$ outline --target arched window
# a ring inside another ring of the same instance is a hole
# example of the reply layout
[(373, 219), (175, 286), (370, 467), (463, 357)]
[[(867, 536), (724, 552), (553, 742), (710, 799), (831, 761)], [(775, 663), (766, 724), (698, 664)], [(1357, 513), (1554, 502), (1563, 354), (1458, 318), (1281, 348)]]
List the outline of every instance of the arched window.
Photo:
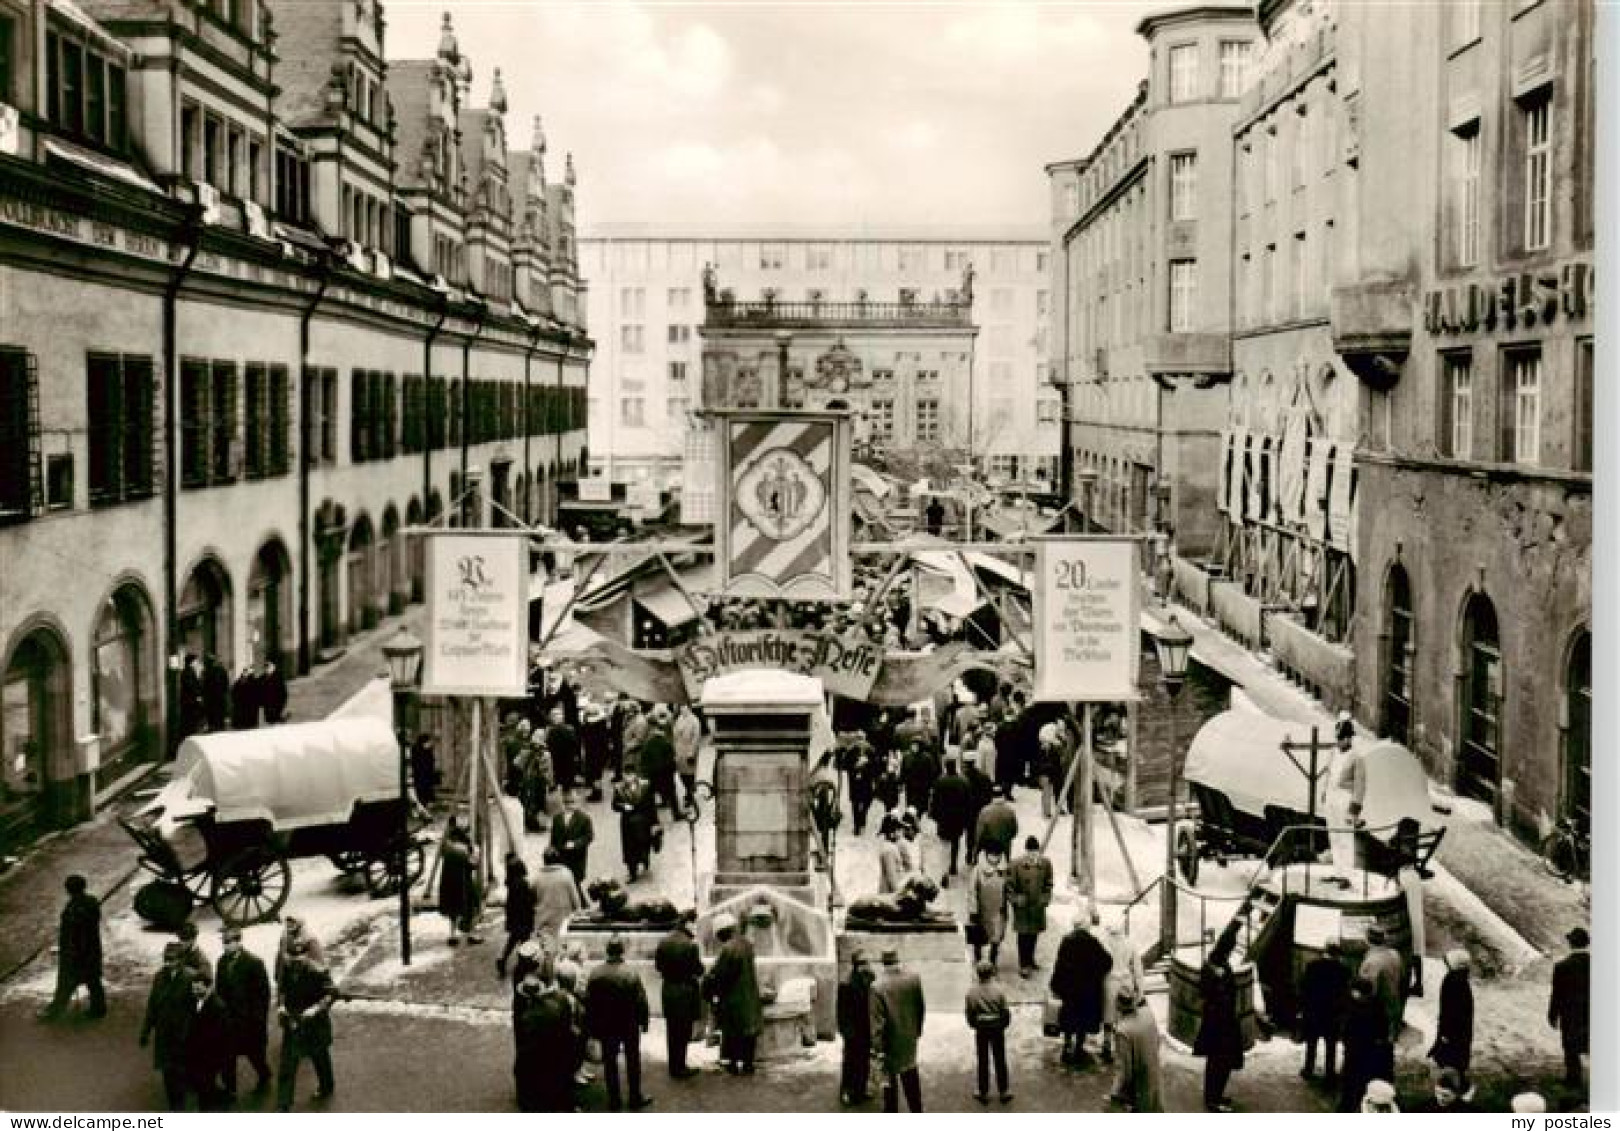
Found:
[(1563, 762), (1563, 788), (1560, 805), (1562, 815), (1570, 817), (1584, 830), (1591, 829), (1591, 635), (1584, 628), (1577, 635), (1570, 648), (1565, 679), (1565, 714)]
[(46, 790), (53, 762), (63, 758), (71, 738), (71, 706), (70, 669), (66, 650), (56, 632), (42, 628), (29, 634), (14, 650), (0, 678), (0, 831), (8, 839), (25, 837), (36, 831), (45, 816)]
[(255, 558), (247, 588), (247, 626), (253, 662), (270, 662), (285, 670), (287, 654), (293, 646), (291, 632), (294, 622), (292, 608), (291, 563), (287, 550), (280, 540), (272, 538), (263, 545)]
[(100, 740), (101, 772), (104, 781), (115, 779), (129, 764), (147, 759), (152, 732), (149, 728), (158, 711), (156, 642), (149, 603), (139, 587), (130, 583), (119, 588), (105, 603), (95, 629), (91, 670), (94, 699), (93, 727)]
[[(405, 538), (408, 581), (409, 601), (413, 603), (421, 601), (424, 595), (424, 572), (425, 538), (420, 536)], [(407, 505), (406, 520), (407, 527), (418, 527), (424, 525), (424, 515), (420, 501), (413, 497)]]
[(1501, 715), (1504, 681), (1497, 617), (1490, 599), (1481, 593), (1471, 596), (1464, 610), (1461, 645), (1461, 740), (1456, 769), (1456, 788), (1460, 794), (1496, 805), (1500, 786), (1500, 761)]
[(1413, 689), (1412, 666), (1415, 649), (1415, 626), (1410, 585), (1406, 569), (1398, 563), (1391, 568), (1386, 585), (1384, 634), (1385, 652), (1382, 733), (1402, 745), (1410, 745)]
[(351, 529), (348, 545), (347, 568), (348, 591), (347, 596), (348, 624), (350, 633), (357, 633), (372, 627), (376, 622), (375, 602), (376, 598), (375, 586), (374, 545), (372, 525), (368, 517), (361, 515), (355, 521)]
[(229, 672), (234, 670), (234, 657), (232, 645), (229, 578), (217, 560), (210, 558), (199, 563), (193, 570), (182, 591), (179, 612), (179, 628), (185, 650), (197, 656), (215, 655)]

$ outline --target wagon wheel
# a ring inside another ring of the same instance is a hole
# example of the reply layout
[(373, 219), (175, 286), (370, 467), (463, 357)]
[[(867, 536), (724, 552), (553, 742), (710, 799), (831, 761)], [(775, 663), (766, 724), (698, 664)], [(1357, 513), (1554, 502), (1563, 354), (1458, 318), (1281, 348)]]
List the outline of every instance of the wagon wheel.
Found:
[(1185, 882), (1189, 885), (1196, 884), (1200, 861), (1200, 856), (1196, 834), (1191, 828), (1183, 826), (1175, 831), (1176, 858), (1179, 869)]
[[(364, 870), (368, 891), (375, 897), (381, 897), (397, 893), (399, 889), (399, 859), (397, 849), (391, 848), (365, 859)], [(413, 841), (406, 847), (405, 866), (409, 885), (414, 885), (421, 876), (424, 868), (424, 853), (421, 844)]]
[(211, 901), (225, 923), (235, 926), (247, 926), (274, 918), (288, 899), (291, 886), (290, 867), (285, 859), (263, 849), (248, 849), (232, 857), (213, 874)]
[(190, 893), (195, 901), (200, 903), (209, 899), (213, 880), (213, 873), (208, 867), (204, 866), (193, 871), (179, 874), (178, 880)]
[(336, 868), (347, 876), (360, 874), (365, 870), (367, 863), (367, 855), (363, 852), (358, 850), (346, 849), (327, 854), (327, 858)]

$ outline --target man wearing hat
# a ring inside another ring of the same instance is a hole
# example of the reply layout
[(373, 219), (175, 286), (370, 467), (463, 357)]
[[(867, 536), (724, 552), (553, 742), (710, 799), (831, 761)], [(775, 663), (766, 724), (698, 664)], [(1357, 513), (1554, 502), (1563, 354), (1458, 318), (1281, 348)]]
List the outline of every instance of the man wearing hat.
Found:
[(977, 983), (967, 991), (964, 1004), (966, 1020), (975, 1037), (977, 1073), (975, 1099), (982, 1105), (988, 1102), (991, 1067), (994, 1067), (1000, 1103), (1006, 1105), (1012, 1101), (1006, 1054), (1006, 1034), (1011, 1022), (1011, 1014), (1005, 991), (997, 981), (995, 963), (986, 960), (977, 963), (975, 969)]
[(1458, 1076), (1461, 1091), (1467, 1090), (1468, 1073), (1471, 1065), (1471, 1051), (1474, 1032), (1474, 1000), (1469, 976), (1471, 964), (1469, 952), (1461, 947), (1447, 952), (1445, 959), (1448, 971), (1441, 982), (1435, 1036), (1429, 1055), (1440, 1069), (1451, 1071)]
[(1400, 1109), (1396, 1101), (1396, 1092), (1394, 1086), (1386, 1080), (1376, 1079), (1368, 1084), (1360, 1106), (1361, 1113), (1399, 1113)]
[(732, 1075), (753, 1074), (757, 1041), (763, 1029), (763, 1007), (759, 989), (753, 944), (740, 932), (735, 916), (723, 911), (715, 917), (713, 926), (721, 948), (703, 983), (704, 994), (713, 1004), (713, 1020), (721, 1035), (720, 1058)]
[(1351, 973), (1343, 958), (1342, 945), (1337, 938), (1328, 941), (1323, 951), (1308, 962), (1302, 972), (1299, 990), (1299, 1011), (1301, 1038), (1305, 1046), (1305, 1060), (1300, 1075), (1307, 1080), (1314, 1076), (1318, 1041), (1322, 1044), (1326, 1082), (1331, 1086), (1337, 1081), (1337, 1063), (1343, 1013), (1347, 1002)]
[(307, 1057), (314, 1067), (318, 1086), (315, 1099), (331, 1097), (336, 1088), (330, 1051), (333, 1038), (330, 1010), (340, 996), (327, 969), (314, 961), (308, 939), (298, 938), (291, 944), (279, 989), (280, 997), (278, 1015), (282, 1028), (280, 1060), (278, 1067), (278, 1110), (284, 1112), (291, 1110), (297, 1076), (302, 1062)]
[(868, 1083), (870, 1078), (872, 1054), (871, 1031), (871, 994), (874, 978), (865, 950), (857, 949), (851, 954), (849, 975), (838, 987), (836, 1003), (837, 1028), (842, 1042), (840, 1085), (840, 1102), (846, 1106), (864, 1103), (869, 1099)]
[(1016, 813), (1008, 797), (1008, 789), (997, 785), (995, 799), (981, 812), (978, 818), (975, 841), (976, 852), (992, 851), (1004, 858), (1009, 855), (1018, 833), (1018, 822)]
[(1117, 1072), (1112, 1098), (1114, 1102), (1136, 1113), (1163, 1111), (1160, 1064), (1160, 1035), (1155, 1017), (1141, 1000), (1135, 987), (1121, 987), (1115, 998), (1114, 1007), (1116, 1018), (1114, 1037)]
[(884, 1112), (899, 1112), (899, 1091), (904, 1090), (908, 1110), (916, 1114), (923, 1111), (917, 1052), (924, 1025), (926, 1008), (921, 982), (917, 974), (901, 968), (898, 948), (887, 947), (882, 954), (883, 972), (871, 991), (872, 1009), (871, 1033), (875, 1062), (882, 1072)]
[(324, 950), (318, 939), (308, 931), (301, 917), (293, 914), (283, 916), (283, 930), (279, 943), (273, 971), (277, 987), (281, 984), (294, 944), (300, 941), (305, 943), (310, 961), (319, 966), (325, 966)]
[(654, 799), (653, 812), (656, 823), (658, 805), (667, 805), (672, 817), (679, 820), (682, 812), (676, 785), (676, 751), (670, 735), (670, 716), (668, 707), (658, 703), (650, 714), (647, 734), (641, 745), (638, 770), (650, 785)]
[(624, 943), (616, 934), (608, 941), (605, 962), (590, 973), (585, 990), (585, 1020), (587, 1029), (600, 1043), (610, 1111), (623, 1111), (619, 1061), (622, 1053), (631, 1110), (640, 1110), (654, 1102), (642, 1092), (641, 1081), (640, 1038), (650, 1025), (650, 1011), (645, 991), (639, 976), (624, 964)]
[(224, 1010), (227, 1044), (222, 1075), (226, 1096), (235, 1097), (237, 1090), (237, 1059), (245, 1056), (257, 1075), (255, 1091), (265, 1091), (272, 1076), (267, 1062), (268, 1024), (271, 990), (268, 973), (262, 960), (244, 947), (241, 927), (227, 926), (221, 932), (223, 952), (216, 965), (215, 978), (217, 993)]
[(1565, 1065), (1564, 1084), (1572, 1089), (1583, 1086), (1582, 1059), (1588, 1050), (1589, 1032), (1590, 972), (1589, 935), (1584, 927), (1575, 927), (1565, 936), (1572, 951), (1557, 963), (1553, 969), (1547, 1022), (1560, 1031)]
[(194, 971), (184, 963), (186, 948), (181, 942), (172, 941), (164, 945), (162, 966), (154, 976), (139, 1037), (141, 1047), (153, 1047), (153, 1066), (160, 1072), (169, 1109), (185, 1110), (190, 1087), (187, 1058), (189, 1033), (195, 1009), (192, 987)]
[(582, 884), (585, 876), (589, 849), (594, 839), (594, 829), (591, 817), (579, 808), (577, 793), (572, 788), (562, 790), (563, 810), (551, 823), (550, 847), (556, 850), (560, 860), (571, 872), (577, 884)]
[(893, 814), (885, 814), (880, 825), (880, 841), (878, 849), (879, 883), (878, 895), (897, 893), (903, 888), (907, 875), (904, 854), (899, 843), (901, 835), (900, 821)]
[(662, 980), (661, 998), (665, 1025), (669, 1075), (676, 1079), (686, 1079), (698, 1074), (687, 1065), (687, 1052), (695, 1026), (701, 1017), (702, 1007), (701, 981), (704, 969), (700, 951), (690, 928), (696, 912), (685, 911), (658, 946), (655, 953), (655, 967)]
[(960, 849), (963, 836), (967, 831), (972, 799), (969, 780), (959, 771), (956, 759), (946, 759), (943, 776), (933, 786), (930, 812), (935, 824), (935, 832), (941, 842), (949, 846), (949, 864), (941, 886), (948, 887), (950, 878), (958, 874)]
[(513, 1010), (514, 1052), (514, 1075), (519, 1111), (563, 1113), (577, 1111), (574, 1094), (574, 1074), (577, 1064), (579, 1018), (576, 1000), (557, 984), (553, 964), (549, 958), (529, 966), (515, 985)]
[(1384, 1011), (1387, 1020), (1391, 1046), (1397, 1044), (1403, 1024), (1406, 980), (1404, 973), (1404, 963), (1399, 952), (1388, 945), (1386, 930), (1376, 922), (1368, 927), (1366, 933), (1368, 948), (1358, 971), (1360, 976), (1368, 980), (1374, 988), (1374, 996)]
[(1362, 814), (1367, 788), (1367, 773), (1363, 755), (1354, 745), (1354, 728), (1341, 713), (1341, 721), (1336, 728), (1337, 748), (1329, 768), (1330, 789), (1327, 794), (1327, 817), (1330, 828), (1329, 847), (1335, 874), (1328, 881), (1342, 888), (1349, 888), (1357, 865), (1356, 829), (1363, 824)]

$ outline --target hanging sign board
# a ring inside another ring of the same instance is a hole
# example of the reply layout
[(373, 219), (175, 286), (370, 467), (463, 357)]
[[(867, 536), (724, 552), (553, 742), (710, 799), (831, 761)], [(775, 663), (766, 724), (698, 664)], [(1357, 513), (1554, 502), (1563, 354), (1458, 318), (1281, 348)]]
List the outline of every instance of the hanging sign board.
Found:
[(499, 535), (445, 531), (426, 535), (427, 622), (422, 684), (423, 694), (517, 697), (527, 695), (528, 655), (528, 540)]
[(705, 636), (673, 651), (690, 701), (700, 701), (706, 680), (742, 670), (779, 669), (819, 678), (828, 692), (858, 700), (867, 700), (884, 662), (883, 647), (873, 641), (841, 638), (831, 633), (815, 633), (790, 629), (725, 632)]
[(1035, 647), (1034, 701), (1115, 702), (1137, 699), (1137, 678), (1140, 649), (1139, 584), (1135, 539), (1054, 538), (1037, 541), (1037, 580), (1034, 587)]

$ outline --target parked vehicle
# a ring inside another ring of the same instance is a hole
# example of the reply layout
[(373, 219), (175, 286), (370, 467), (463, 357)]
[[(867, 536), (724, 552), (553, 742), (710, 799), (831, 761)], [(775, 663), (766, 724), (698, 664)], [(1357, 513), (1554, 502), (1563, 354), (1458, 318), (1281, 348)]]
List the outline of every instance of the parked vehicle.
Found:
[(120, 822), (141, 849), (140, 866), (157, 878), (138, 891), (134, 905), (143, 918), (163, 926), (185, 919), (199, 899), (211, 903), (225, 923), (241, 926), (274, 919), (291, 895), (291, 860), (325, 855), (344, 873), (361, 875), (373, 895), (396, 893), (402, 874), (414, 882), (423, 869), (423, 846), (406, 825), (409, 801), (400, 794), (400, 747), (386, 720), (355, 718), (195, 736), (181, 744), (172, 780), (133, 821)]

